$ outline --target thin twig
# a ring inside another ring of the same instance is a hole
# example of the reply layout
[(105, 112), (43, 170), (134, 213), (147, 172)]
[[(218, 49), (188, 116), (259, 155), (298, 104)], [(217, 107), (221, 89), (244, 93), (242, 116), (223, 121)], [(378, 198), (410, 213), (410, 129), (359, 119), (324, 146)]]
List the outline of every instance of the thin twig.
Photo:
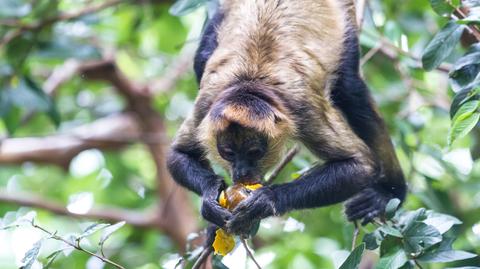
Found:
[(357, 0), (356, 11), (357, 9), (357, 24), (359, 29), (361, 29), (363, 24), (365, 11), (366, 9), (366, 5), (368, 0)]
[(192, 269), (199, 269), (207, 259), (213, 251), (214, 250), (212, 246), (208, 246), (210, 247), (205, 248), (202, 252), (200, 256), (196, 261), (193, 266)]
[(120, 265), (113, 261), (103, 256), (101, 256), (85, 249), (81, 247), (79, 241), (77, 241), (77, 244), (75, 244), (53, 233), (42, 227), (37, 225), (33, 222), (32, 221), (32, 226), (46, 233), (50, 236), (50, 238), (61, 241), (72, 247), (89, 255), (95, 257), (99, 259), (105, 263), (109, 264), (119, 269), (124, 269), (126, 268), (121, 265)]
[(423, 269), (423, 268), (418, 262), (416, 259), (413, 259), (414, 262), (417, 266), (418, 267), (421, 269)]
[(245, 238), (240, 238), (241, 242), (243, 245), (246, 251), (248, 256), (250, 257), (257, 267), (257, 269), (262, 269), (258, 262), (256, 260), (253, 254), (248, 247), (247, 243), (246, 242)]
[(380, 51), (383, 44), (382, 42), (381, 42), (376, 45), (376, 46), (372, 48), (361, 58), (360, 62), (360, 66), (362, 66), (366, 63), (376, 54)]
[(357, 221), (354, 221), (353, 224), (354, 224), (354, 228), (352, 241), (352, 245), (351, 250), (353, 251), (355, 249), (357, 240), (359, 233), (359, 226)]
[[(476, 25), (473, 25), (467, 24), (467, 28), (470, 32), (477, 40), (478, 41), (480, 41), (480, 31)], [(454, 13), (456, 13), (460, 19), (463, 19), (467, 17), (467, 16), (460, 8), (456, 8), (450, 3), (447, 3), (451, 6), (455, 8), (455, 9)], [(455, 20), (455, 17), (454, 18)]]
[[(418, 67), (422, 67), (422, 63), (421, 58), (415, 55), (408, 51), (406, 51), (392, 43), (389, 39), (381, 35), (379, 35), (366, 31), (363, 32), (363, 33), (373, 38), (378, 39), (380, 44), (383, 44), (380, 48), (379, 52), (391, 59), (396, 60), (399, 54), (409, 58), (415, 62)], [(443, 63), (435, 69), (446, 73), (449, 73), (453, 65), (445, 63)]]
[(298, 144), (297, 143), (294, 147), (290, 149), (281, 161), (274, 169), (269, 177), (265, 181), (267, 186), (273, 183), (283, 168), (293, 159), (295, 155), (299, 152), (300, 148)]

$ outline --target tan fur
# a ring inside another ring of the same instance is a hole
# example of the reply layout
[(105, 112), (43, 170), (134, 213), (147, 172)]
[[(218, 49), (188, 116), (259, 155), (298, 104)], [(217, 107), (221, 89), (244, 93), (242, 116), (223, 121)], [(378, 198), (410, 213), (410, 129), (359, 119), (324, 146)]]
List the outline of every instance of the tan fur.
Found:
[[(354, 0), (224, 0), (221, 5), (225, 17), (218, 29), (218, 46), (208, 62), (201, 82), (198, 100), (208, 100), (213, 104), (223, 92), (239, 77), (245, 77), (260, 84), (275, 85), (273, 90), (287, 94), (299, 102), (309, 102), (318, 113), (318, 121), (312, 123), (318, 130), (319, 140), (322, 136), (326, 141), (317, 141), (325, 144), (321, 150), (313, 153), (330, 159), (343, 158), (355, 155), (365, 155), (367, 162), (370, 158), (369, 148), (353, 132), (341, 114), (333, 108), (330, 100), (330, 88), (338, 66), (343, 48), (345, 34), (349, 27), (355, 27)], [(210, 155), (220, 163), (226, 165), (225, 161), (220, 158), (216, 149), (216, 134), (226, 128), (232, 122), (256, 129), (271, 136), (270, 155), (265, 159), (264, 167), (274, 164), (288, 139), (297, 138), (295, 121), (283, 107), (276, 107), (275, 115), (281, 118), (279, 123), (275, 122), (274, 116), (259, 120), (252, 120), (247, 107), (226, 106), (219, 119), (214, 120), (207, 114), (195, 131)]]

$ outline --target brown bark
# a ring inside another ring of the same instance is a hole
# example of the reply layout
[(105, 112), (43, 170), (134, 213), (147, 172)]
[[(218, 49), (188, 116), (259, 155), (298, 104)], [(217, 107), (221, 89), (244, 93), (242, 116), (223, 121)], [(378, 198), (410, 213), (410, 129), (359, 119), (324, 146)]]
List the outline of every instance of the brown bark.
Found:
[[(179, 188), (170, 176), (166, 167), (166, 153), (167, 149), (165, 145), (161, 143), (155, 144), (151, 143), (147, 145), (155, 163), (157, 168), (157, 189), (159, 195), (167, 204), (162, 207), (160, 214), (160, 220), (165, 230), (182, 249), (185, 245), (188, 234), (197, 230), (197, 222), (187, 193), (183, 188)], [(161, 140), (165, 132), (165, 126), (162, 118), (153, 108), (151, 104), (152, 100), (148, 88), (139, 86), (128, 80), (125, 76), (118, 68), (114, 62), (110, 60), (98, 61), (80, 68), (80, 72), (86, 79), (107, 81), (113, 85), (126, 100), (128, 104), (128, 109), (132, 111), (137, 117), (138, 122), (143, 132), (150, 134), (152, 138)]]
[(35, 137), (11, 138), (0, 140), (0, 164), (19, 164), (25, 162), (32, 162), (56, 164), (63, 167), (67, 167), (73, 157), (74, 157), (83, 150), (95, 148), (100, 149), (116, 149), (126, 145), (130, 142), (136, 141), (141, 139), (139, 128), (133, 116), (128, 114), (122, 114), (101, 119), (89, 124), (75, 128), (69, 132), (43, 137)]

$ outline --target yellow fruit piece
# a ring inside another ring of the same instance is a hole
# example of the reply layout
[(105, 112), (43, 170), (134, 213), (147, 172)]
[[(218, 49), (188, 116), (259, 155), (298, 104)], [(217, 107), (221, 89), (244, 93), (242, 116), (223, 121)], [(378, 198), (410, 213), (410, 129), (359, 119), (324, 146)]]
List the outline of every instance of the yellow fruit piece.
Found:
[(219, 254), (223, 256), (227, 255), (228, 253), (232, 251), (235, 245), (235, 241), (233, 236), (227, 233), (222, 229), (217, 229), (216, 234), (214, 241), (212, 245), (214, 249), (214, 254)]
[(223, 208), (227, 208), (227, 200), (225, 195), (225, 191), (222, 191), (220, 194), (218, 201), (219, 201), (220, 206), (225, 207)]
[(253, 191), (258, 189), (262, 187), (263, 187), (263, 185), (259, 183), (255, 184), (247, 185), (244, 185), (245, 188)]

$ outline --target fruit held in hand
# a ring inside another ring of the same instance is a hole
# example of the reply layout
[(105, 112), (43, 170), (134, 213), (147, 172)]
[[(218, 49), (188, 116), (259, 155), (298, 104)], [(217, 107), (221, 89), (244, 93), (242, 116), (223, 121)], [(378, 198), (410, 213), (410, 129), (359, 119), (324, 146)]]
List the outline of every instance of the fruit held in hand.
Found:
[[(224, 191), (222, 191), (218, 199), (219, 203), (222, 207), (226, 208), (230, 211), (233, 211), (238, 204), (249, 196), (251, 192), (263, 186), (262, 184), (242, 185), (244, 184), (236, 184), (229, 187)], [(223, 256), (227, 254), (232, 251), (235, 246), (234, 236), (228, 233), (222, 229), (217, 229), (215, 239), (212, 245), (214, 249), (215, 254), (219, 254)]]
[(216, 232), (215, 239), (212, 245), (214, 249), (214, 253), (217, 254), (224, 256), (231, 252), (235, 246), (235, 241), (234, 237), (226, 232), (222, 229), (218, 229)]
[(222, 191), (219, 197), (219, 203), (222, 207), (226, 208), (232, 212), (236, 206), (242, 201), (248, 197), (251, 193), (253, 191), (263, 186), (262, 184), (242, 185), (244, 184), (236, 184), (229, 187), (224, 191)]

